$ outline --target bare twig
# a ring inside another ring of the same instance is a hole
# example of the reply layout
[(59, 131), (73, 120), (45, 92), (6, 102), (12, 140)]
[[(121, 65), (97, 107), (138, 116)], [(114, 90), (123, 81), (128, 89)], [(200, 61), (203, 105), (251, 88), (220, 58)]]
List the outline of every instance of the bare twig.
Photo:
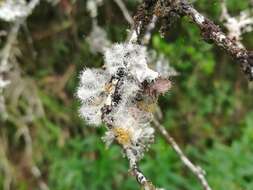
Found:
[(170, 26), (173, 20), (184, 16), (189, 17), (193, 23), (199, 27), (201, 31), (202, 37), (209, 43), (213, 43), (223, 49), (237, 61), (240, 65), (244, 73), (248, 76), (249, 80), (253, 80), (253, 51), (249, 51), (243, 47), (239, 46), (236, 42), (222, 32), (219, 26), (218, 26), (206, 17), (197, 11), (188, 0), (156, 0), (152, 1), (144, 0), (143, 4), (140, 7), (135, 17), (135, 22), (137, 23), (141, 22), (146, 24), (146, 23), (150, 22), (152, 14), (156, 14), (158, 18), (163, 21), (162, 27), (166, 29)]
[(195, 9), (192, 6), (188, 5), (182, 9), (185, 14), (190, 17), (195, 24), (201, 29), (202, 35), (205, 40), (213, 42), (213, 43), (222, 48), (235, 59), (237, 60), (245, 74), (247, 75), (250, 80), (253, 80), (253, 52), (251, 51), (246, 50), (245, 48), (240, 46), (222, 32), (221, 29), (210, 20), (205, 17), (201, 14)]
[(205, 171), (199, 166), (194, 165), (187, 157), (180, 148), (179, 146), (174, 139), (167, 131), (164, 126), (162, 126), (155, 118), (153, 121), (155, 127), (161, 134), (164, 138), (171, 146), (178, 155), (185, 166), (198, 178), (204, 190), (211, 190), (211, 188), (208, 183), (205, 177)]
[(9, 33), (6, 44), (5, 45), (1, 51), (0, 54), (0, 63), (1, 67), (6, 68), (8, 68), (7, 63), (8, 65), (8, 60), (10, 56), (12, 48), (16, 40), (18, 32), (22, 23), (23, 23), (23, 19), (21, 20), (19, 20), (15, 22)]
[(3, 49), (1, 50), (0, 55), (1, 60), (0, 61), (0, 65), (2, 65), (6, 66), (8, 62), (12, 48), (13, 45), (16, 40), (16, 38), (18, 34), (19, 30), (21, 26), (24, 22), (27, 17), (31, 14), (34, 8), (38, 5), (40, 1), (38, 0), (33, 0), (28, 3), (27, 2), (26, 9), (26, 14), (23, 15), (25, 16), (18, 18), (16, 18), (13, 26), (8, 36), (7, 42)]
[(128, 10), (126, 6), (122, 0), (114, 0), (114, 2), (118, 5), (122, 12), (125, 18), (131, 26), (135, 23), (134, 22), (131, 15)]
[(144, 190), (158, 190), (161, 188), (156, 188), (145, 176), (144, 174), (139, 168), (136, 162), (134, 162), (130, 159), (129, 158), (133, 153), (134, 155), (134, 151), (130, 149), (125, 149), (126, 155), (127, 155), (129, 160), (130, 170), (131, 174), (136, 178), (136, 180)]

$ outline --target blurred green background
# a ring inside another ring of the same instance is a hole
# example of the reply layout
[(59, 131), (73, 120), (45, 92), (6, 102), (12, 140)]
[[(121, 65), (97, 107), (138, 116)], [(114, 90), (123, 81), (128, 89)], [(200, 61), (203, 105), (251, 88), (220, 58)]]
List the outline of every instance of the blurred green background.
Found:
[[(12, 84), (5, 93), (8, 117), (0, 120), (0, 189), (4, 189), (8, 183), (13, 190), (33, 190), (47, 188), (54, 190), (103, 190), (122, 189), (127, 190), (140, 189), (135, 179), (128, 174), (128, 163), (122, 156), (120, 148), (114, 145), (108, 150), (100, 139), (105, 130), (88, 126), (78, 115), (79, 103), (74, 96), (78, 83), (78, 76), (81, 70), (86, 67), (99, 67), (103, 65), (103, 54), (92, 54), (88, 44), (85, 39), (91, 30), (91, 20), (86, 10), (86, 1), (80, 1), (73, 2), (65, 0), (54, 6), (42, 1), (27, 21), (26, 29), (21, 29), (18, 37), (19, 41), (18, 45), (20, 52), (17, 61), (20, 68), (20, 79)], [(252, 86), (241, 72), (239, 66), (220, 49), (203, 41), (198, 28), (185, 18), (175, 24), (164, 39), (155, 30), (150, 47), (165, 55), (180, 75), (172, 78), (173, 84), (172, 90), (158, 100), (164, 116), (163, 123), (185, 152), (193, 162), (200, 165), (207, 171), (207, 178), (213, 190), (253, 190), (253, 90)], [(169, 190), (198, 190), (202, 189), (197, 180), (181, 162), (175, 153), (158, 134), (155, 143), (140, 164), (141, 169), (156, 185)], [(98, 24), (105, 29), (109, 38), (113, 42), (122, 42), (127, 36), (126, 30), (130, 28), (117, 5), (111, 0), (107, 0), (99, 9)], [(220, 9), (219, 0), (198, 0), (194, 4), (198, 10), (219, 23)], [(237, 15), (240, 11), (250, 7), (248, 0), (228, 0), (228, 7), (231, 14)], [(253, 42), (252, 33), (243, 36), (243, 43), (248, 49), (253, 49)], [(137, 6), (136, 1), (127, 1), (126, 5), (133, 14)], [(14, 96), (21, 85), (24, 93)], [(24, 115), (33, 115), (29, 120)], [(8, 27), (7, 23), (1, 23), (2, 26)], [(33, 43), (28, 43), (31, 36)]]

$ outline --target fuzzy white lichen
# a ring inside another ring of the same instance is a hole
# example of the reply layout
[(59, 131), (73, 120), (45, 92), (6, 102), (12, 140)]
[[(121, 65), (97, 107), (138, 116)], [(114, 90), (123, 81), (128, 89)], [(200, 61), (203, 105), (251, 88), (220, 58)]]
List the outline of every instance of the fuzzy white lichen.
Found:
[[(146, 189), (157, 189), (145, 177), (138, 169), (137, 163), (144, 155), (154, 141), (154, 129), (149, 125), (153, 117), (152, 113), (155, 107), (157, 99), (157, 95), (164, 93), (169, 89), (170, 85), (169, 81), (161, 78), (161, 75), (147, 66), (150, 59), (145, 47), (130, 42), (128, 43), (116, 44), (111, 47), (106, 49), (104, 58), (105, 62), (104, 69), (85, 69), (82, 73), (80, 79), (80, 84), (77, 93), (78, 98), (80, 99), (82, 104), (80, 110), (81, 116), (86, 120), (88, 124), (97, 125), (105, 122), (107, 130), (105, 134), (102, 138), (108, 148), (112, 142), (117, 142), (123, 149), (124, 154), (127, 158), (129, 162), (130, 168), (139, 183)], [(159, 63), (159, 69), (161, 69), (161, 63)]]
[(10, 22), (14, 21), (18, 19), (24, 18), (31, 14), (31, 13), (34, 8), (39, 2), (39, 0), (33, 0), (28, 3), (24, 0), (5, 0), (4, 2), (0, 2), (0, 19)]
[(21, 21), (16, 21), (18, 22), (15, 22), (10, 31), (8, 34), (7, 40), (5, 44), (1, 50), (0, 51), (0, 113), (6, 117), (7, 117), (7, 113), (5, 109), (5, 102), (4, 91), (9, 84), (11, 83), (11, 79), (9, 77), (10, 73), (11, 73), (14, 71), (11, 69), (16, 61), (15, 57), (18, 51), (18, 48), (13, 48), (13, 45), (16, 40), (17, 35), (21, 24)]
[(226, 2), (225, 0), (222, 0), (221, 5), (222, 10), (221, 17), (221, 21), (224, 22), (224, 25), (228, 31), (228, 34), (229, 38), (233, 39), (239, 46), (243, 47), (243, 45), (241, 43), (242, 38), (242, 34), (247, 33), (253, 31), (253, 18), (251, 14), (251, 11), (247, 10), (241, 11), (239, 15), (234, 17), (232, 17), (229, 13), (227, 9)]
[(88, 124), (94, 125), (98, 125), (101, 124), (101, 109), (103, 106), (106, 99), (106, 94), (105, 85), (108, 81), (109, 80), (109, 76), (105, 71), (98, 69), (86, 69), (81, 73), (80, 80), (80, 84), (77, 93), (77, 97), (81, 100), (82, 104), (80, 111), (81, 116), (86, 120)]
[[(106, 50), (105, 55), (105, 69), (86, 69), (81, 73), (80, 80), (80, 84), (77, 92), (77, 96), (81, 101), (80, 115), (86, 120), (88, 124), (95, 125), (99, 125), (104, 120), (108, 122), (111, 126), (103, 139), (108, 146), (110, 144), (115, 140), (126, 149), (130, 148), (134, 152), (135, 158), (131, 161), (136, 161), (142, 158), (144, 151), (148, 149), (149, 145), (153, 142), (154, 136), (154, 130), (151, 128), (149, 123), (152, 118), (152, 115), (149, 109), (146, 109), (144, 104), (150, 103), (144, 100), (136, 100), (139, 92), (142, 91), (140, 86), (145, 80), (150, 82), (158, 77), (158, 73), (148, 68), (147, 63), (148, 61), (146, 49), (142, 46), (130, 43), (123, 43), (114, 45)], [(107, 106), (111, 107), (109, 112), (103, 116), (103, 110)]]
[(116, 73), (116, 71), (120, 68), (124, 68), (136, 78), (139, 82), (143, 82), (145, 80), (153, 80), (158, 77), (158, 73), (148, 68), (147, 57), (147, 51), (145, 47), (136, 44), (128, 43), (124, 43), (122, 44), (117, 44), (112, 46), (112, 48), (108, 49), (105, 53), (105, 65), (108, 69), (108, 72), (112, 74)]
[(156, 51), (152, 50), (153, 51), (149, 51), (149, 59), (150, 67), (154, 69), (155, 71), (159, 73), (159, 74), (162, 78), (166, 78), (173, 77), (178, 75), (178, 73), (170, 64), (169, 60), (162, 54), (158, 54)]
[(134, 154), (129, 158), (131, 162), (136, 162), (140, 160), (143, 156), (145, 151), (149, 148), (150, 144), (153, 143), (154, 139), (154, 130), (148, 123), (141, 121), (137, 118), (134, 118), (129, 110), (125, 111), (121, 110), (122, 112), (123, 113), (119, 112), (116, 114), (114, 114), (114, 119), (115, 119), (114, 123), (113, 123), (115, 127), (111, 130), (107, 131), (104, 137), (102, 138), (108, 147), (114, 140), (115, 140), (125, 148), (123, 149), (131, 149)]

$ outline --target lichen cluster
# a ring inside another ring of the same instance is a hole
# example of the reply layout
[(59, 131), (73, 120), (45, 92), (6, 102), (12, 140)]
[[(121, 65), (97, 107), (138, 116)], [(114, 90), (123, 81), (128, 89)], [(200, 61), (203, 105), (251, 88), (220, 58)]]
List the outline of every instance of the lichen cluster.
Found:
[(170, 86), (169, 80), (161, 79), (159, 73), (148, 68), (148, 54), (144, 46), (131, 43), (123, 43), (121, 44), (116, 44), (106, 50), (104, 58), (105, 64), (103, 69), (85, 69), (81, 74), (80, 81), (80, 85), (77, 92), (78, 97), (82, 103), (80, 110), (80, 115), (85, 119), (88, 124), (98, 126), (102, 123), (106, 124), (108, 130), (102, 139), (108, 147), (114, 140), (122, 146), (125, 154), (129, 160), (132, 166), (141, 159), (144, 153), (149, 147), (154, 140), (154, 130), (150, 125), (150, 123), (159, 93), (167, 91)]

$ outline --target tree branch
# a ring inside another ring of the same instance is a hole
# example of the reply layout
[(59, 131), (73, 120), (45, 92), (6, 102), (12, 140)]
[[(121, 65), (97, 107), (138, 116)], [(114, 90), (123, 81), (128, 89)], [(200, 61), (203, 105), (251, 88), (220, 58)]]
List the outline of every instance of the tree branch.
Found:
[(173, 20), (185, 16), (191, 19), (192, 22), (200, 28), (203, 39), (209, 43), (213, 43), (219, 47), (225, 50), (225, 52), (233, 57), (240, 65), (243, 71), (247, 76), (249, 80), (253, 80), (253, 51), (249, 51), (243, 47), (242, 47), (227, 35), (223, 33), (220, 27), (200, 13), (193, 7), (193, 5), (186, 0), (145, 0), (140, 6), (135, 16), (135, 25), (138, 26), (138, 23), (142, 23), (142, 31), (144, 31), (151, 19), (153, 14), (155, 14), (161, 22), (161, 27), (167, 29), (173, 24)]
[(135, 23), (134, 22), (126, 6), (122, 0), (114, 0), (114, 2), (118, 5), (121, 10), (123, 14), (123, 15), (128, 22), (131, 26)]
[(249, 80), (253, 80), (253, 52), (248, 50), (243, 47), (242, 47), (235, 41), (231, 39), (222, 32), (219, 26), (215, 25), (212, 21), (205, 17), (190, 5), (186, 5), (188, 6), (182, 7), (183, 12), (200, 28), (202, 36), (206, 41), (210, 41), (212, 42), (223, 49), (237, 61), (240, 65), (244, 73), (248, 76)]
[(163, 126), (155, 119), (153, 120), (154, 126), (164, 138), (167, 142), (167, 143), (171, 145), (171, 146), (178, 155), (185, 166), (197, 177), (201, 184), (204, 190), (212, 190), (207, 181), (205, 178), (205, 171), (199, 166), (194, 165), (187, 157), (180, 148), (179, 146), (174, 139), (167, 131), (164, 126)]

